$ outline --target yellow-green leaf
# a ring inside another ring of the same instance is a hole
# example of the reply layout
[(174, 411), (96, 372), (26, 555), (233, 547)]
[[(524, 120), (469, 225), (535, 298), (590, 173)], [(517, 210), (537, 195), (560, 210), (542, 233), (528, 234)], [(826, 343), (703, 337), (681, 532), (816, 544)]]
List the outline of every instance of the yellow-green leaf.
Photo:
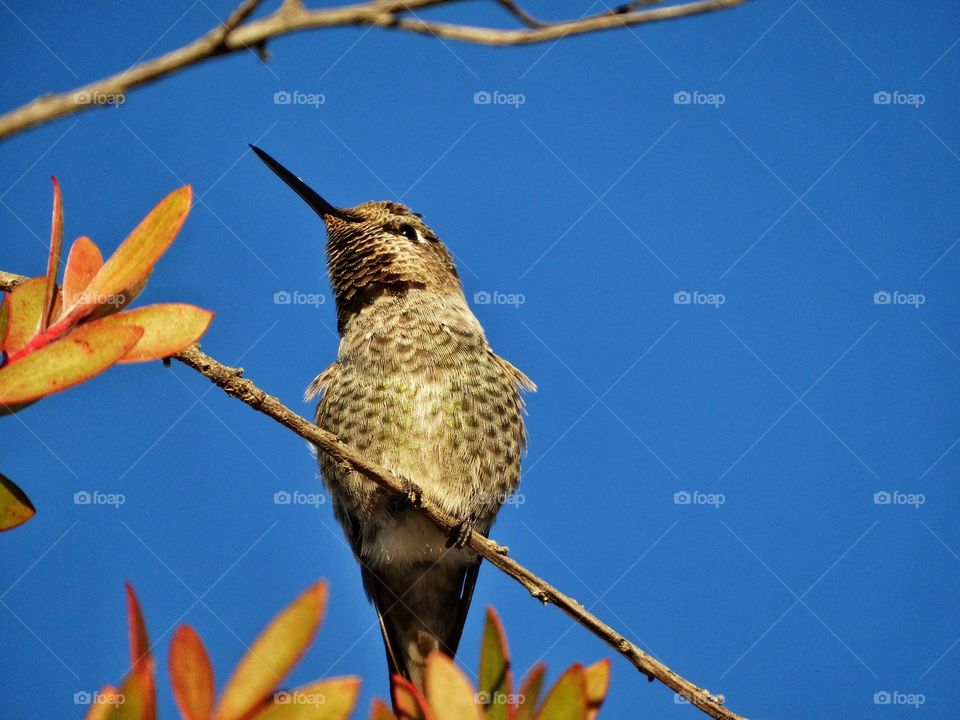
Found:
[(359, 692), (360, 682), (358, 678), (347, 677), (323, 680), (288, 691), (275, 692), (271, 704), (253, 716), (253, 720), (346, 720), (355, 706)]
[[(125, 583), (128, 617), (128, 629), (131, 663), (130, 675), (123, 686), (124, 691), (136, 692), (140, 700), (139, 720), (156, 720), (154, 669), (149, 640), (143, 615), (133, 587), (130, 583)], [(135, 691), (130, 689), (135, 685)]]
[(588, 708), (587, 720), (594, 720), (597, 716), (609, 690), (610, 678), (610, 660), (606, 659), (589, 666), (584, 670)]
[(146, 306), (94, 322), (101, 323), (114, 323), (142, 327), (145, 332), (137, 343), (119, 362), (124, 363), (147, 361), (172, 356), (195, 342), (205, 333), (215, 313), (187, 304), (171, 303)]
[(9, 315), (7, 331), (3, 347), (9, 357), (27, 344), (39, 331), (43, 313), (46, 278), (42, 276), (27, 280), (19, 285), (8, 295), (7, 302)]
[(143, 334), (142, 328), (131, 326), (120, 326), (112, 327), (93, 324), (79, 327), (58, 340), (0, 368), (0, 405), (10, 406), (34, 400), (71, 387), (100, 373), (112, 365), (130, 350)]
[(3, 349), (9, 325), (10, 314), (9, 293), (3, 293), (0, 297), (0, 352)]
[(542, 688), (545, 674), (545, 667), (543, 663), (537, 663), (528, 673), (519, 688), (517, 696), (517, 711), (513, 720), (530, 720), (534, 717)]
[(173, 637), (169, 652), (169, 671), (174, 697), (181, 714), (185, 720), (208, 720), (213, 710), (215, 695), (215, 684), (213, 671), (208, 654), (200, 638), (191, 627), (184, 625), (178, 628)]
[(239, 720), (266, 699), (299, 659), (314, 637), (326, 605), (327, 593), (326, 583), (322, 581), (312, 586), (286, 608), (278, 614), (256, 640), (241, 660), (227, 684), (216, 712), (216, 720)]
[(111, 720), (116, 706), (120, 704), (123, 700), (118, 690), (112, 686), (107, 685), (94, 696), (89, 696), (90, 701), (90, 707), (85, 717), (85, 720)]
[(64, 309), (69, 309), (82, 300), (82, 295), (93, 278), (104, 264), (100, 250), (90, 238), (82, 236), (74, 241), (68, 256), (64, 274), (62, 292), (63, 300), (62, 304)]
[(426, 696), (436, 720), (480, 720), (483, 716), (477, 693), (461, 670), (457, 668), (453, 660), (441, 652), (435, 651), (427, 657), (425, 673), (425, 686)]
[(588, 706), (586, 692), (586, 683), (583, 668), (580, 664), (575, 664), (564, 673), (550, 691), (536, 716), (536, 720), (586, 720)]
[(182, 226), (189, 211), (192, 197), (190, 186), (184, 186), (172, 192), (154, 208), (123, 242), (96, 274), (87, 286), (84, 300), (78, 307), (84, 310), (77, 314), (80, 318), (100, 305), (108, 304), (115, 298), (119, 298), (124, 292), (136, 286), (147, 277), (155, 264), (172, 242)]
[(481, 647), (478, 687), (478, 698), (481, 704), (485, 705), (486, 720), (508, 720), (508, 703), (512, 699), (512, 676), (506, 639), (501, 622), (492, 607), (488, 607)]
[(0, 473), (0, 531), (10, 530), (26, 522), (35, 514), (35, 509), (28, 497), (19, 487), (5, 476)]
[(62, 197), (57, 177), (52, 177), (54, 195), (51, 236), (45, 285), (42, 315), (40, 326), (44, 331), (47, 327), (52, 316), (54, 295), (56, 288), (56, 281), (59, 271), (62, 247), (63, 222)]

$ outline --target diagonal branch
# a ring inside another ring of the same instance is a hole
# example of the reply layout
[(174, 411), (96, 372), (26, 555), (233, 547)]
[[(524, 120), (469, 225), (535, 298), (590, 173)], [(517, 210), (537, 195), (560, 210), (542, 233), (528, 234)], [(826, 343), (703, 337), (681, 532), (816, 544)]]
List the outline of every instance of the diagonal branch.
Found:
[(182, 47), (113, 75), (66, 92), (43, 95), (0, 116), (0, 140), (38, 125), (124, 97), (131, 90), (219, 56), (254, 49), (264, 58), (267, 41), (287, 34), (324, 28), (373, 26), (429, 35), (438, 38), (492, 46), (515, 46), (557, 40), (572, 36), (721, 10), (742, 4), (747, 0), (693, 0), (679, 4), (638, 10), (656, 0), (637, 0), (578, 19), (546, 23), (533, 17), (512, 0), (496, 0), (498, 4), (526, 27), (506, 29), (431, 21), (420, 18), (415, 11), (431, 7), (457, 4), (461, 0), (378, 0), (322, 9), (306, 9), (300, 0), (284, 0), (276, 10), (264, 17), (247, 22), (261, 0), (245, 0), (228, 19), (200, 38)]
[[(579, 602), (559, 590), (507, 555), (508, 549), (472, 530), (468, 544), (478, 554), (526, 588), (532, 596), (544, 604), (553, 604), (625, 658), (651, 680), (658, 680), (708, 715), (718, 720), (745, 720), (722, 705), (724, 699), (694, 684), (648, 654), (589, 611)], [(233, 397), (271, 418), (310, 442), (345, 468), (362, 474), (387, 491), (400, 495), (410, 495), (410, 485), (388, 469), (368, 460), (355, 449), (339, 440), (335, 435), (306, 420), (242, 376), (244, 370), (224, 365), (201, 351), (199, 345), (193, 345), (173, 357), (180, 362), (201, 374)], [(446, 534), (451, 532), (460, 525), (421, 493), (417, 493), (419, 510)], [(0, 290), (8, 292), (28, 278), (0, 270)]]

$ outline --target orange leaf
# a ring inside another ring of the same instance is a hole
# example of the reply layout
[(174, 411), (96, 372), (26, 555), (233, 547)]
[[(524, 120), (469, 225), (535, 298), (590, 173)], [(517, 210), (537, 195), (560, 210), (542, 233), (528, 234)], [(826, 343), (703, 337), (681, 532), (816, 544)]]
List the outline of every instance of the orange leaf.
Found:
[(517, 709), (514, 720), (531, 720), (534, 716), (544, 681), (545, 667), (543, 663), (538, 663), (530, 670), (520, 686), (517, 696)]
[(42, 316), (40, 327), (42, 331), (46, 329), (52, 316), (54, 295), (61, 257), (63, 226), (62, 197), (57, 177), (52, 177), (54, 192), (54, 198), (52, 216), (52, 227), (44, 294)]
[(587, 720), (594, 720), (597, 716), (609, 690), (610, 678), (610, 668), (611, 664), (609, 659), (605, 659), (585, 668), (586, 693), (588, 705)]
[(278, 614), (258, 637), (250, 649), (240, 661), (225, 688), (215, 715), (218, 720), (239, 720), (259, 705), (288, 673), (306, 650), (318, 628), (326, 605), (327, 593), (326, 583), (322, 581), (312, 586)]
[(205, 333), (215, 313), (191, 305), (170, 303), (147, 306), (96, 321), (91, 324), (110, 323), (143, 327), (144, 334), (134, 347), (119, 361), (122, 363), (141, 362), (172, 356), (195, 342)]
[(397, 720), (397, 719), (387, 705), (383, 701), (378, 698), (373, 700), (370, 715), (370, 720)]
[(10, 530), (26, 522), (35, 514), (35, 509), (26, 494), (14, 483), (5, 476), (0, 473), (0, 531)]
[[(94, 696), (90, 696), (89, 693), (78, 693), (79, 696), (85, 695), (90, 701), (90, 708), (85, 716), (85, 720), (113, 720), (115, 716), (114, 709), (123, 703), (123, 697), (119, 691), (112, 686), (107, 685)], [(78, 701), (77, 695), (74, 702)]]
[(128, 618), (128, 630), (131, 660), (131, 675), (139, 686), (140, 694), (143, 701), (142, 720), (155, 720), (155, 684), (153, 670), (153, 660), (150, 649), (150, 645), (143, 616), (134, 589), (130, 583), (125, 584), (126, 591)]
[(92, 279), (103, 265), (103, 260), (100, 250), (90, 238), (83, 236), (75, 240), (69, 253), (64, 273), (62, 292), (63, 298), (63, 308), (66, 310), (71, 308), (78, 302)]
[(478, 697), (485, 706), (487, 720), (508, 720), (508, 701), (512, 700), (512, 676), (506, 639), (502, 625), (493, 607), (488, 606), (481, 647), (478, 687)]
[(346, 677), (319, 681), (288, 691), (279, 691), (274, 694), (272, 702), (253, 716), (252, 720), (347, 720), (356, 703), (359, 692), (360, 682), (358, 678)]
[(392, 696), (398, 720), (434, 720), (433, 714), (426, 700), (413, 684), (399, 675), (393, 675), (391, 684)]
[(0, 298), (0, 352), (2, 352), (9, 326), (10, 314), (10, 310), (9, 293), (4, 293)]
[(586, 691), (586, 683), (583, 668), (580, 664), (575, 664), (568, 669), (558, 680), (548, 694), (542, 706), (536, 716), (536, 720), (585, 720), (588, 710)]
[(192, 195), (190, 186), (184, 186), (172, 192), (154, 208), (120, 245), (116, 251), (99, 270), (87, 286), (84, 300), (71, 311), (67, 311), (67, 315), (76, 318), (84, 317), (98, 306), (110, 303), (111, 299), (120, 298), (121, 294), (135, 287), (148, 276), (155, 264), (172, 242), (182, 226), (189, 211)]
[(15, 287), (6, 300), (9, 315), (7, 332), (2, 349), (10, 356), (23, 347), (38, 333), (43, 314), (46, 281), (45, 277), (36, 277), (28, 280)]
[(452, 659), (440, 652), (434, 651), (427, 657), (425, 673), (425, 688), (428, 701), (437, 720), (481, 720), (483, 716), (478, 696), (470, 682)]
[(215, 690), (214, 674), (208, 655), (200, 638), (191, 627), (184, 625), (178, 628), (172, 639), (169, 654), (169, 671), (175, 700), (181, 714), (185, 720), (208, 720), (213, 710)]
[(0, 406), (12, 406), (37, 399), (69, 388), (100, 373), (112, 365), (130, 350), (144, 333), (142, 328), (130, 326), (112, 327), (93, 324), (77, 328), (64, 337), (0, 368)]

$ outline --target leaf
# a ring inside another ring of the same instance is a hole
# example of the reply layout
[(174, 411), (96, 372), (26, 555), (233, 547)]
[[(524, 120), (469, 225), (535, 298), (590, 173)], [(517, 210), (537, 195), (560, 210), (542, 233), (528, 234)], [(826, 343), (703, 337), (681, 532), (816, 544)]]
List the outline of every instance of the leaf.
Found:
[(373, 700), (370, 715), (370, 720), (397, 720), (397, 719), (387, 705), (383, 701), (378, 698)]
[(608, 692), (610, 683), (610, 668), (611, 664), (609, 659), (605, 659), (586, 668), (584, 672), (585, 677), (587, 704), (588, 702), (587, 720), (595, 720)]
[(433, 714), (426, 700), (413, 684), (399, 675), (393, 675), (391, 685), (392, 697), (398, 720), (434, 720)]
[(96, 702), (91, 702), (90, 707), (85, 717), (85, 720), (110, 720), (113, 715), (115, 706), (119, 704), (121, 695), (117, 689), (112, 686), (107, 685), (98, 692)]
[(86, 289), (86, 299), (66, 314), (76, 319), (84, 316), (100, 305), (107, 304), (111, 298), (118, 298), (123, 292), (135, 287), (148, 276), (157, 261), (167, 249), (181, 228), (190, 209), (192, 194), (189, 184), (174, 191), (161, 201), (131, 233), (93, 277)]
[(482, 705), (478, 703), (478, 695), (469, 681), (452, 659), (440, 652), (434, 651), (427, 657), (424, 679), (426, 695), (436, 720), (480, 720), (483, 716)]
[(130, 326), (112, 327), (93, 324), (77, 328), (64, 337), (0, 368), (0, 406), (11, 406), (34, 400), (71, 387), (100, 373), (112, 365), (130, 350), (143, 334), (142, 328)]
[(141, 700), (141, 711), (137, 717), (143, 720), (155, 720), (156, 715), (155, 700), (155, 683), (153, 669), (153, 660), (144, 619), (134, 589), (130, 583), (125, 583), (128, 617), (128, 631), (132, 671), (123, 686), (125, 690), (132, 684), (136, 686)]
[(312, 640), (318, 628), (326, 605), (327, 589), (326, 583), (322, 581), (313, 585), (275, 617), (240, 661), (224, 690), (216, 715), (217, 720), (237, 720), (258, 706), (287, 674), (303, 653)]
[(190, 626), (182, 625), (176, 631), (171, 642), (169, 654), (169, 671), (174, 696), (178, 709), (185, 720), (208, 720), (213, 710), (215, 691), (214, 673), (206, 650), (199, 636)]
[(144, 328), (144, 334), (137, 343), (119, 362), (124, 363), (147, 361), (171, 356), (197, 341), (206, 331), (215, 313), (187, 304), (170, 303), (147, 306), (113, 316), (94, 322), (119, 324)]
[(488, 607), (481, 647), (478, 687), (478, 697), (485, 706), (486, 719), (491, 720), (508, 720), (508, 702), (511, 698), (513, 682), (506, 639), (501, 622), (492, 607)]
[(78, 302), (92, 279), (103, 265), (103, 260), (100, 250), (90, 238), (83, 236), (75, 240), (69, 253), (64, 274), (62, 292), (64, 309), (70, 309)]
[(536, 716), (536, 720), (585, 720), (587, 713), (586, 682), (582, 665), (576, 664), (568, 669), (558, 680), (548, 694), (543, 705)]
[(355, 706), (359, 692), (360, 682), (359, 678), (348, 677), (323, 680), (288, 691), (280, 691), (275, 693), (271, 704), (253, 716), (253, 720), (346, 720)]
[(19, 487), (5, 476), (0, 473), (0, 531), (6, 531), (21, 525), (35, 515), (35, 509), (28, 497)]
[(52, 316), (54, 295), (61, 257), (63, 228), (62, 196), (57, 178), (51, 177), (54, 190), (51, 236), (47, 268), (40, 329), (45, 331)]
[(43, 313), (46, 277), (36, 277), (28, 280), (15, 287), (8, 297), (6, 303), (9, 309), (8, 328), (2, 349), (10, 356), (23, 347), (38, 333)]
[(0, 298), (0, 353), (2, 351), (9, 326), (10, 314), (9, 293), (4, 293)]
[(517, 711), (513, 720), (529, 720), (534, 717), (544, 681), (545, 667), (543, 663), (538, 663), (530, 670), (521, 684), (517, 696)]

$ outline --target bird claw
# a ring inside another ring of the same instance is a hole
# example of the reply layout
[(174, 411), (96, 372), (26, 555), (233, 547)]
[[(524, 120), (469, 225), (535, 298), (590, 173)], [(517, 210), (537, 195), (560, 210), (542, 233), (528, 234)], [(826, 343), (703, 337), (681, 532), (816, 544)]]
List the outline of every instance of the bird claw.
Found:
[(467, 518), (457, 523), (451, 530), (446, 543), (446, 548), (451, 548), (462, 549), (467, 546), (474, 529), (475, 520), (472, 518)]
[(390, 500), (390, 509), (394, 514), (413, 507), (419, 507), (422, 502), (422, 491), (420, 487), (403, 475), (399, 475), (403, 488), (403, 494), (393, 495)]

